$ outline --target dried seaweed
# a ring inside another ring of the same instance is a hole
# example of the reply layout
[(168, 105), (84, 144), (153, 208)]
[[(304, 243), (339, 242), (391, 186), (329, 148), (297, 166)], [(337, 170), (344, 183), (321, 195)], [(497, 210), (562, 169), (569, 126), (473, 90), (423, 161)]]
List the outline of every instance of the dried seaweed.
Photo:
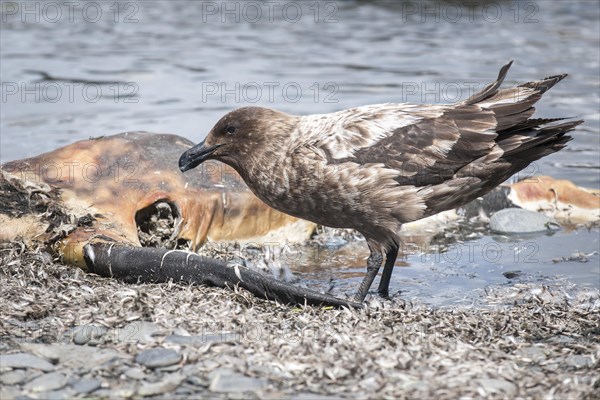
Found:
[[(478, 397), (503, 398), (597, 398), (600, 382), (600, 300), (597, 292), (559, 283), (554, 286), (522, 284), (492, 288), (486, 294), (484, 307), (430, 308), (416, 302), (382, 301), (375, 296), (365, 310), (337, 310), (308, 307), (294, 309), (258, 299), (241, 290), (232, 293), (224, 289), (178, 284), (126, 284), (92, 275), (55, 262), (41, 250), (16, 244), (2, 244), (0, 252), (0, 286), (2, 291), (3, 309), (0, 319), (1, 353), (32, 351), (31, 342), (49, 346), (53, 343), (68, 341), (71, 327), (89, 324), (105, 328), (109, 333), (97, 339), (95, 351), (113, 350), (125, 357), (87, 370), (86, 374), (102, 381), (104, 386), (92, 395), (98, 397), (140, 393), (141, 382), (120, 379), (138, 366), (131, 360), (141, 349), (160, 346), (174, 349), (183, 355), (183, 361), (173, 369), (186, 376), (187, 381), (167, 395), (172, 398), (216, 397), (207, 387), (211, 375), (224, 368), (255, 378), (266, 379), (270, 385), (253, 397), (290, 397), (307, 393), (358, 398), (435, 398)], [(135, 323), (156, 323), (158, 330), (147, 343), (123, 340), (122, 333)], [(166, 339), (172, 333), (206, 338), (199, 344), (174, 344)], [(147, 378), (159, 382), (168, 372), (146, 371)], [(66, 374), (85, 374), (60, 364)]]

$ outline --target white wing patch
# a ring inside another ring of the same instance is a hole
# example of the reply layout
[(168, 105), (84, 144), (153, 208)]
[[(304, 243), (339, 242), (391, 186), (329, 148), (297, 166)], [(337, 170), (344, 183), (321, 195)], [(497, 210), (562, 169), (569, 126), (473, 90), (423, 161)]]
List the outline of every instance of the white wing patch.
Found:
[[(446, 107), (430, 105), (423, 106), (407, 104), (388, 104), (371, 105), (349, 109), (329, 114), (303, 116), (296, 130), (293, 134), (297, 140), (307, 147), (315, 149), (319, 148), (328, 153), (335, 159), (340, 159), (352, 157), (355, 151), (371, 146), (393, 134), (396, 129), (417, 123), (424, 118), (441, 116)], [(325, 155), (317, 151), (315, 152), (320, 155)]]
[[(442, 158), (446, 156), (450, 151), (457, 140), (455, 139), (448, 139), (444, 140), (444, 139), (437, 138), (433, 140), (433, 144), (426, 147), (424, 153), (430, 153), (437, 156), (438, 158)], [(430, 164), (433, 165), (434, 161)]]

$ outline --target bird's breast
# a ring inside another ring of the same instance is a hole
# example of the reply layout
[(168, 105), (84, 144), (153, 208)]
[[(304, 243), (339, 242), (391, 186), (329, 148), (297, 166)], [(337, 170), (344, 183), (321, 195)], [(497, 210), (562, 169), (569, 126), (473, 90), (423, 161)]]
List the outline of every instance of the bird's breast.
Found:
[(257, 168), (248, 171), (247, 183), (253, 192), (264, 202), (273, 208), (290, 215), (324, 225), (335, 227), (354, 227), (356, 223), (356, 215), (361, 213), (362, 201), (358, 198), (360, 194), (350, 183), (339, 179), (338, 174), (332, 174), (324, 163), (302, 161), (295, 159), (263, 164)]

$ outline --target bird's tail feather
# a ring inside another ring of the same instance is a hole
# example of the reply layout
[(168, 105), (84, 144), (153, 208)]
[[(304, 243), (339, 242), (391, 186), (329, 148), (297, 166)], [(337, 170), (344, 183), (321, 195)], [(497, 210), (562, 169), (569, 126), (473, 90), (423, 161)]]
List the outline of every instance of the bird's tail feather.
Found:
[[(570, 131), (583, 122), (583, 120), (576, 120), (555, 124), (539, 127), (540, 124), (525, 130), (520, 129), (515, 133), (510, 134), (496, 142), (501, 147), (504, 152), (503, 158), (509, 159), (513, 157), (518, 157), (528, 162), (534, 161), (544, 156), (555, 152), (563, 148), (566, 143), (573, 137), (564, 135)], [(533, 120), (529, 120), (524, 124), (533, 123)]]
[(498, 137), (497, 142), (502, 151), (489, 155), (496, 159), (492, 162), (488, 162), (489, 157), (485, 156), (468, 165), (456, 174), (454, 178), (443, 183), (429, 187), (427, 192), (423, 191), (423, 196), (427, 205), (427, 215), (458, 207), (476, 198), (484, 195), (516, 173), (527, 167), (531, 163), (550, 154), (554, 153), (565, 147), (567, 142), (573, 138), (565, 134), (583, 122), (582, 119), (544, 126), (539, 126), (562, 119), (531, 119), (522, 124), (527, 128), (518, 129), (516, 133)]
[(501, 68), (497, 80), (469, 98), (462, 103), (466, 105), (476, 105), (494, 112), (497, 122), (496, 130), (501, 131), (509, 129), (521, 124), (529, 119), (535, 112), (534, 104), (539, 101), (544, 93), (567, 76), (567, 74), (556, 75), (548, 77), (538, 81), (528, 82), (514, 87), (503, 89), (499, 89), (512, 63), (512, 61)]
[(496, 81), (488, 85), (480, 92), (476, 93), (463, 102), (463, 104), (468, 105), (472, 105), (478, 103), (491, 96), (495, 94), (505, 78), (513, 62), (512, 60), (502, 67), (500, 71)]
[(536, 128), (543, 125), (554, 122), (561, 121), (565, 120), (570, 118), (532, 118), (534, 119), (529, 119), (522, 123), (517, 126), (511, 127), (509, 130), (497, 132), (501, 135), (505, 133), (515, 133), (521, 131), (528, 130), (532, 128)]
[(488, 153), (466, 165), (454, 173), (453, 177), (442, 183), (424, 187), (419, 192), (427, 205), (426, 216), (445, 210), (455, 208), (485, 194), (536, 160), (560, 150), (572, 139), (567, 133), (583, 122), (582, 120), (567, 120), (563, 118), (530, 118), (535, 110), (533, 106), (547, 90), (566, 77), (566, 74), (551, 76), (538, 81), (528, 82), (512, 88), (499, 89), (512, 63), (512, 61), (500, 69), (497, 80), (458, 105), (476, 106), (493, 111), (497, 122), (495, 139), (496, 145)]

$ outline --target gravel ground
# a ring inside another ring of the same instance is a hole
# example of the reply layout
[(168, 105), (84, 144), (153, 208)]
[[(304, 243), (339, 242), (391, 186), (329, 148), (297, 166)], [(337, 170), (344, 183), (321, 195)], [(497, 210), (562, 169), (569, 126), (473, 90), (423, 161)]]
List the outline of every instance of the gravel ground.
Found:
[(175, 284), (129, 285), (92, 275), (58, 263), (44, 252), (17, 244), (1, 244), (0, 279), (2, 298), (0, 357), (1, 398), (124, 398), (128, 397), (209, 398), (432, 398), (480, 397), (503, 398), (598, 398), (600, 394), (600, 299), (597, 291), (582, 291), (558, 281), (556, 286), (517, 285), (489, 289), (482, 308), (432, 308), (417, 304), (372, 299), (365, 310), (292, 308), (257, 299), (245, 292)]

